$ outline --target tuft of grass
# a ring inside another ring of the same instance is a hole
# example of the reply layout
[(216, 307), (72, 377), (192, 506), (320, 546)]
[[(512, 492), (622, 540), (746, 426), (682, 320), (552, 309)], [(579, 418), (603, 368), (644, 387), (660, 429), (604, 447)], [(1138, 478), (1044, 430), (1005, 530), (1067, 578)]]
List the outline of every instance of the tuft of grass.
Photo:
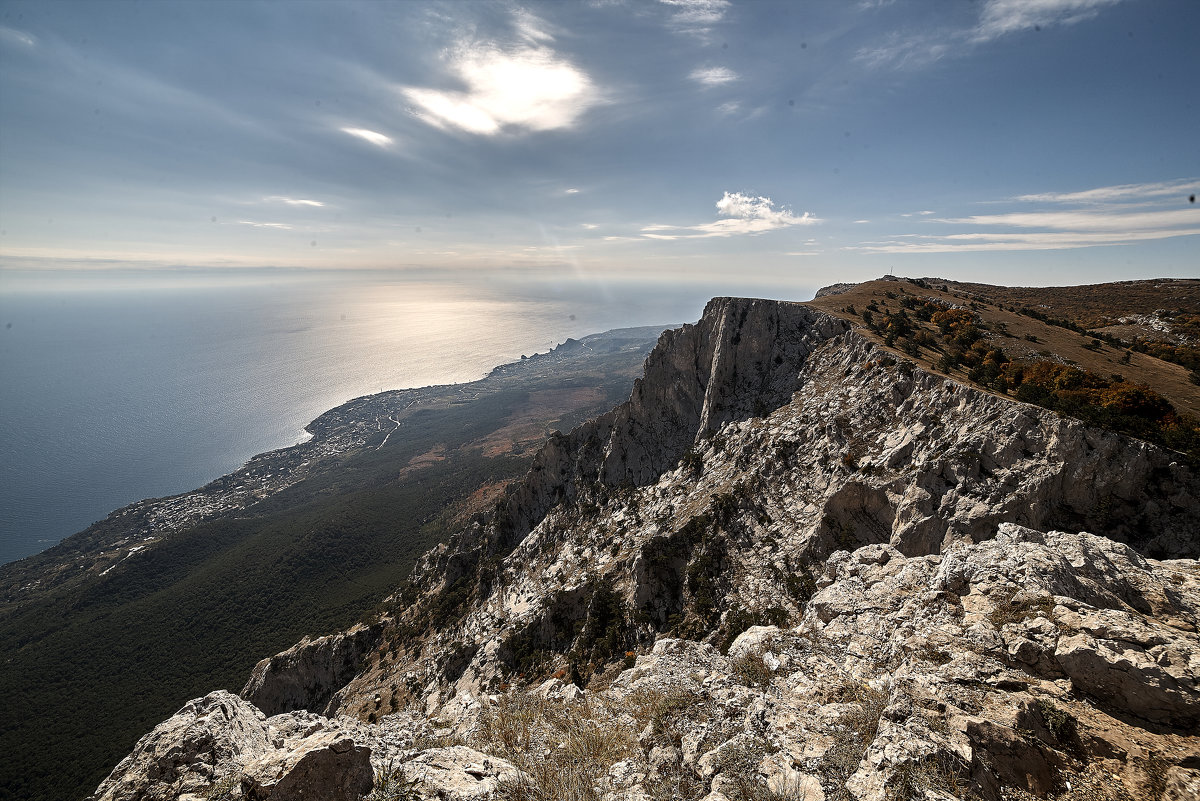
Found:
[(864, 683), (843, 685), (837, 693), (851, 706), (839, 719), (840, 729), (834, 734), (834, 743), (821, 758), (818, 770), (826, 789), (826, 798), (830, 801), (843, 801), (850, 798), (844, 784), (858, 768), (868, 748), (877, 735), (879, 722), (888, 699), (888, 693), (874, 688)]
[(906, 762), (897, 767), (889, 783), (887, 790), (887, 801), (924, 801), (929, 790), (960, 799), (975, 798), (970, 789), (970, 765), (952, 753), (940, 753), (917, 760)]
[(242, 773), (238, 772), (229, 775), (210, 786), (203, 797), (206, 801), (231, 801), (242, 797), (240, 782), (242, 777)]
[(373, 789), (362, 801), (421, 801), (422, 797), (418, 790), (419, 781), (415, 779), (407, 779), (400, 768), (395, 766), (394, 762), (390, 761), (384, 769), (375, 772)]
[(499, 704), (485, 711), (482, 717), (479, 736), (482, 745), (513, 763), (523, 773), (519, 778), (500, 783), (498, 796), (509, 801), (599, 801), (605, 792), (610, 768), (618, 761), (640, 755), (635, 735), (605, 709), (585, 704), (566, 705), (524, 692), (514, 692), (502, 697)]
[(760, 650), (752, 650), (732, 659), (731, 664), (732, 672), (742, 683), (752, 687), (764, 687), (769, 686), (772, 680), (772, 672), (764, 659), (764, 652)]
[(1040, 718), (1058, 745), (1071, 745), (1077, 738), (1076, 719), (1068, 712), (1047, 700), (1040, 699), (1035, 703)]
[(642, 688), (635, 690), (626, 697), (625, 704), (627, 710), (641, 728), (652, 723), (654, 733), (660, 733), (667, 728), (666, 724), (673, 718), (682, 717), (693, 717), (697, 715), (702, 698), (699, 694), (681, 687), (674, 687), (664, 690)]
[(1012, 591), (1001, 597), (996, 605), (988, 615), (989, 622), (998, 629), (1009, 623), (1018, 623), (1041, 616), (1053, 621), (1052, 612), (1054, 605), (1052, 600), (1043, 598), (1035, 600), (1029, 599), (1022, 601), (1015, 601), (1016, 592)]

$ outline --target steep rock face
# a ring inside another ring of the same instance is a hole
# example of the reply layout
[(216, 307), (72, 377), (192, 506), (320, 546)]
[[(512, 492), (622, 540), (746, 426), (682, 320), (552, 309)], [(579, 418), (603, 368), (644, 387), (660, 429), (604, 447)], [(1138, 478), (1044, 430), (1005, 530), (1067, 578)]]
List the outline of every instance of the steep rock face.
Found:
[(646, 362), (644, 377), (636, 382), (630, 399), (610, 412), (548, 442), (537, 455), (526, 478), (511, 490), (499, 510), (499, 522), (492, 531), (468, 530), (447, 548), (435, 549), (419, 565), (414, 575), (452, 584), (473, 563), (463, 558), (479, 549), (489, 555), (508, 548), (523, 537), (556, 505), (592, 495), (595, 489), (645, 485), (676, 464), (698, 438), (727, 422), (767, 413), (787, 401), (797, 388), (800, 366), (822, 342), (850, 329), (846, 322), (795, 303), (735, 298), (714, 298), (697, 324), (665, 332)]
[[(764, 417), (735, 419), (714, 430), (696, 429), (693, 464), (677, 464), (644, 486), (580, 485), (577, 498), (561, 500), (500, 564), (497, 574), (460, 618), (446, 621), (422, 652), (394, 667), (431, 698), (472, 697), (507, 674), (524, 670), (530, 652), (571, 652), (592, 611), (588, 603), (600, 585), (610, 582), (642, 622), (623, 629), (622, 644), (631, 647), (685, 622), (684, 630), (728, 637), (741, 621), (765, 614), (787, 617), (803, 613), (805, 572), (835, 551), (881, 542), (907, 555), (936, 554), (952, 543), (987, 540), (1004, 521), (1036, 528), (1089, 529), (1166, 554), (1195, 554), (1200, 537), (1200, 493), (1191, 471), (1162, 449), (957, 384), (944, 378), (886, 361), (853, 333), (834, 334), (805, 355), (788, 401)], [(380, 694), (387, 674), (366, 672), (339, 693), (339, 704)], [(812, 329), (802, 316), (791, 341), (819, 340), (828, 330)], [(723, 409), (744, 409), (751, 402), (726, 390)], [(609, 416), (636, 420), (632, 401)], [(705, 403), (697, 403), (692, 421), (699, 427)], [(462, 558), (463, 550), (449, 548), (440, 559)], [(593, 465), (613, 451), (598, 449)], [(670, 360), (660, 353), (651, 364)]]
[(240, 695), (268, 716), (300, 709), (319, 711), (325, 709), (334, 692), (343, 686), (359, 672), (364, 657), (378, 646), (382, 632), (382, 624), (370, 626), (358, 625), (344, 632), (311, 640), (306, 638), (281, 654), (259, 661)]

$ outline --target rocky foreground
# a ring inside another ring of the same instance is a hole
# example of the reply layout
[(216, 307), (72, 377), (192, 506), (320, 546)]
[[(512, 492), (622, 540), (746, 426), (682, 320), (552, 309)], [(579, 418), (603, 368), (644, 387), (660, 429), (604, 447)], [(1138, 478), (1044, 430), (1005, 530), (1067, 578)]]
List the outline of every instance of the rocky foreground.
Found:
[(191, 702), (145, 737), (97, 790), (94, 799), (241, 798), (415, 799), (811, 799), (958, 798), (1188, 799), (1200, 796), (1200, 486), (1191, 466), (1171, 451), (987, 393), (919, 368), (868, 340), (844, 320), (799, 304), (717, 299), (697, 325), (664, 334), (629, 402), (545, 446), (527, 477), (447, 544), (429, 553), (388, 614), (346, 633), (304, 642), (259, 665), (239, 698), (223, 690)]
[(1106, 538), (1001, 525), (991, 541), (952, 545), (944, 554), (906, 557), (890, 545), (875, 544), (831, 556), (799, 626), (755, 626), (737, 637), (724, 655), (709, 643), (662, 638), (602, 689), (585, 690), (554, 677), (534, 688), (463, 698), (472, 711), (451, 730), (420, 714), (390, 714), (376, 724), (295, 711), (269, 717), (225, 690), (190, 703), (142, 740), (97, 792), (97, 799), (211, 798), (213, 787), (249, 798), (360, 799), (378, 774), (424, 798), (529, 797), (527, 787), (592, 784), (595, 796), (609, 801), (703, 796), (708, 801), (766, 798), (804, 799), (960, 796), (969, 789), (986, 796), (1062, 793), (1067, 797), (1186, 799), (1200, 797), (1200, 752), (1194, 732), (1200, 717), (1200, 566), (1193, 560), (1154, 561)]

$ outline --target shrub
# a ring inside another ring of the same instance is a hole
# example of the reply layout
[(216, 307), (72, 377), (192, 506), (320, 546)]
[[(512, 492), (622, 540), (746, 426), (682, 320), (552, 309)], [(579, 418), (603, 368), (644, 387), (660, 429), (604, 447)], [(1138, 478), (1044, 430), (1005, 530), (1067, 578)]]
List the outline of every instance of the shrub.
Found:
[(764, 659), (764, 652), (760, 650), (752, 650), (732, 659), (731, 664), (732, 672), (742, 683), (752, 687), (765, 687), (771, 684), (772, 672)]

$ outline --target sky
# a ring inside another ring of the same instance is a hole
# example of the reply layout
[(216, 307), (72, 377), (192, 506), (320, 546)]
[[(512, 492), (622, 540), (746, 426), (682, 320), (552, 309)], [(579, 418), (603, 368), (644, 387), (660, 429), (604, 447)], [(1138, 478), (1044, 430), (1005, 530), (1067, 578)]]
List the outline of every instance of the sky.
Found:
[(562, 3), (452, 2), (15, 2), (0, 0), (0, 282), (4, 270), (302, 268), (692, 282), (810, 286), (896, 274), (1034, 286), (1200, 274), (1200, 139), (1199, 4), (1193, 0), (653, 0)]

